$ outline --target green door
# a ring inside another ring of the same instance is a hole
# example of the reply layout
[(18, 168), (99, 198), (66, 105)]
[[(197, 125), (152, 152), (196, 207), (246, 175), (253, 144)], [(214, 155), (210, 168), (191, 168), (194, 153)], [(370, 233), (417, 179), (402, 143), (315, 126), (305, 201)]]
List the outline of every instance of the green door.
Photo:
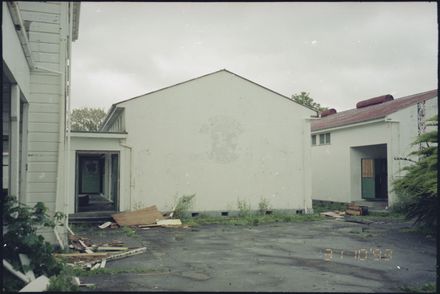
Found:
[(99, 158), (80, 158), (80, 194), (99, 194), (101, 191), (101, 162)]
[(375, 198), (375, 176), (374, 163), (374, 159), (362, 159), (361, 162), (361, 178), (362, 194), (362, 198), (367, 199)]

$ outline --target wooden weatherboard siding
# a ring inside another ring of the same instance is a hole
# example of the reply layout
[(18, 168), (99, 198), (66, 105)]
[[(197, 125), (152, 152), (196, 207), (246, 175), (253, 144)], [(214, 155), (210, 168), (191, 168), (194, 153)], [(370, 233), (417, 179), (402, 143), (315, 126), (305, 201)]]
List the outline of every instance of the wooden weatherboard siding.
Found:
[[(61, 74), (44, 71), (33, 70), (30, 75), (30, 87), (28, 129), (27, 186), (26, 202), (31, 205), (39, 201), (43, 201), (52, 213), (60, 208), (57, 202), (57, 188), (58, 156), (60, 144), (64, 138), (59, 138), (60, 124), (64, 124), (65, 114), (60, 108), (62, 100), (66, 98), (62, 92), (64, 80)], [(67, 15), (68, 3), (24, 2), (18, 2), (23, 20), (30, 22), (28, 34), (33, 60), (37, 66), (65, 73), (66, 67), (66, 46), (64, 41), (67, 37), (68, 30)]]

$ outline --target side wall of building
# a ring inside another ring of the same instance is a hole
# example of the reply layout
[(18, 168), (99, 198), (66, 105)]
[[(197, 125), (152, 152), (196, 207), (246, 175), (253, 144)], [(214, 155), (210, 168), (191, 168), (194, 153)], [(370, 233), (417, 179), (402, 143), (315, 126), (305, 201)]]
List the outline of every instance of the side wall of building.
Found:
[(156, 204), (160, 210), (170, 210), (179, 196), (195, 194), (193, 211), (236, 211), (238, 201), (248, 201), (254, 209), (258, 209), (258, 203), (266, 198), (274, 209), (307, 209), (311, 207), (310, 138), (310, 124), (308, 119), (314, 112), (267, 90), (227, 72), (220, 72), (211, 75), (159, 91), (118, 105), (125, 108), (126, 129), (128, 133), (127, 144), (133, 151), (133, 178), (132, 203), (126, 209)]
[[(389, 115), (381, 122), (341, 128), (331, 131), (313, 132), (315, 134), (331, 132), (331, 145), (312, 146), (312, 199), (328, 201), (347, 202), (361, 200), (361, 159), (367, 157), (383, 157), (384, 152), (383, 147), (378, 144), (386, 144), (386, 149), (388, 180), (388, 202), (391, 206), (396, 200), (396, 196), (392, 190), (393, 182), (404, 175), (401, 168), (412, 163), (397, 158), (407, 157), (410, 152), (419, 147), (411, 145), (418, 135), (418, 114), (417, 105), (412, 105)], [(425, 101), (425, 120), (437, 114), (437, 98)], [(356, 148), (362, 146), (366, 148)]]
[(388, 123), (378, 122), (356, 126), (354, 127), (344, 128), (319, 132), (315, 134), (326, 133), (331, 133), (331, 143), (326, 145), (320, 145), (312, 146), (312, 199), (317, 200), (341, 202), (348, 202), (361, 199), (358, 187), (360, 182), (360, 160), (363, 154), (352, 151), (351, 147), (358, 147), (370, 145), (386, 144), (389, 145), (389, 140), (390, 128)]

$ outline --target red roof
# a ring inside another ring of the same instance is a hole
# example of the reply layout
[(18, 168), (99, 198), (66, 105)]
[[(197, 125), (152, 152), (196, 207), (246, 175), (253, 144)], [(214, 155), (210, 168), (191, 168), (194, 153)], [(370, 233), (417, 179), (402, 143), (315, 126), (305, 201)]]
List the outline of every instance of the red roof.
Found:
[(438, 96), (438, 92), (437, 89), (420, 93), (404, 97), (378, 104), (362, 108), (357, 108), (344, 111), (334, 114), (325, 117), (311, 122), (311, 130), (314, 131), (331, 128), (367, 121), (382, 118), (390, 114), (422, 101), (430, 99)]

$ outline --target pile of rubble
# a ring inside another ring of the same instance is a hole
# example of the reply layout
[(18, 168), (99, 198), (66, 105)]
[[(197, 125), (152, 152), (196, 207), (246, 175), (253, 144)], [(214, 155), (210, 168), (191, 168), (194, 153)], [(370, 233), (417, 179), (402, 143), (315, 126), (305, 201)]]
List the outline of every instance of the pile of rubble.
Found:
[(100, 229), (111, 228), (117, 228), (121, 226), (125, 226), (143, 228), (147, 229), (153, 227), (178, 227), (187, 228), (188, 226), (183, 225), (180, 219), (172, 219), (174, 211), (169, 212), (164, 214), (159, 211), (155, 205), (145, 208), (133, 211), (118, 213), (111, 215), (115, 222), (106, 222), (99, 226)]

